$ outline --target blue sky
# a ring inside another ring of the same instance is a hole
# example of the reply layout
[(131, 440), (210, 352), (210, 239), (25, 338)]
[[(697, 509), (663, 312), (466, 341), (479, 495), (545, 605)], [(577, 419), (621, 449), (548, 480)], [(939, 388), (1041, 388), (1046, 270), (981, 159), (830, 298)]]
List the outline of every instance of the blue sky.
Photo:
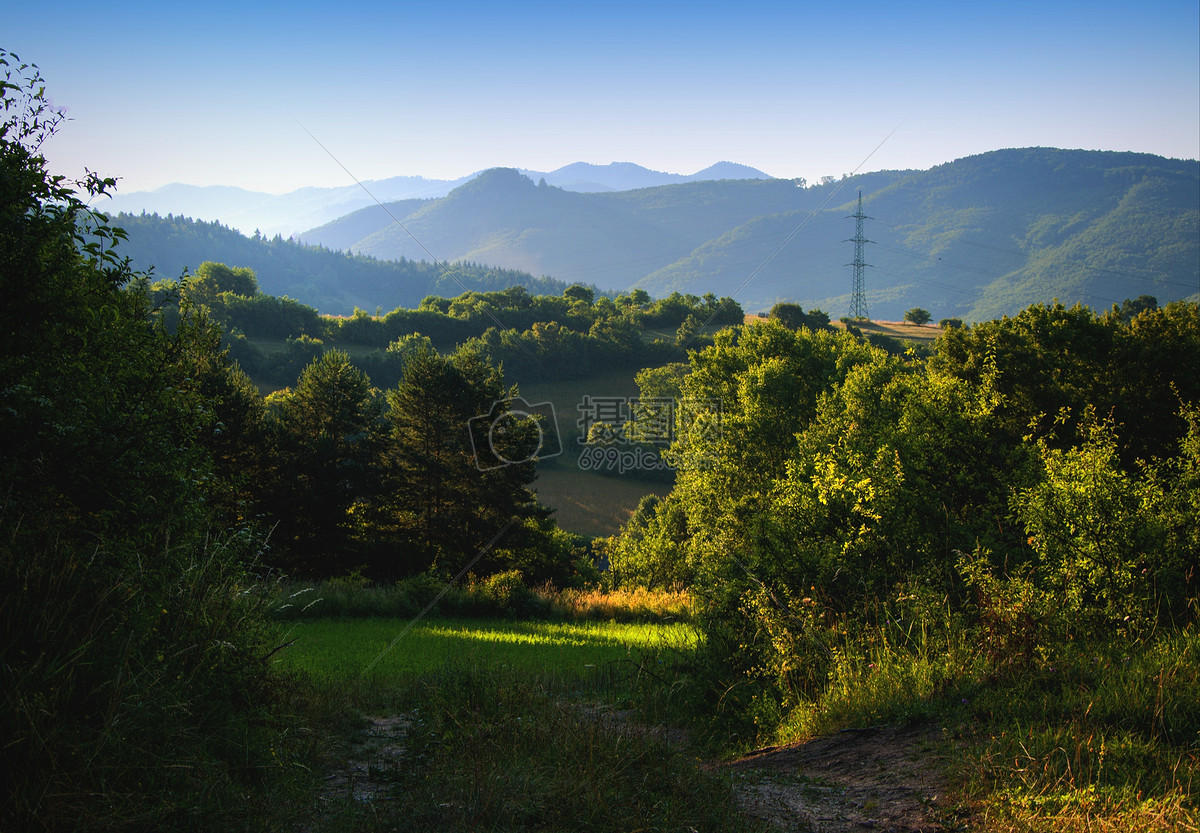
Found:
[(407, 174), (449, 179), (495, 165), (550, 170), (574, 162), (630, 161), (655, 169), (688, 174), (722, 159), (754, 166), (774, 176), (809, 178), (883, 168), (921, 168), (1002, 147), (1037, 146), (1138, 151), (1183, 158), (1200, 157), (1200, 6), (1196, 0), (1130, 3), (1093, 2), (917, 3), (902, 2), (810, 3), (390, 3), (85, 3), (48, 1), (2, 8), (0, 46), (41, 67), (50, 96), (72, 119), (44, 150), (55, 171), (74, 176), (86, 168), (121, 177), (120, 191), (146, 190), (171, 182), (232, 185), (278, 193), (308, 185), (353, 184), (344, 167), (361, 180)]

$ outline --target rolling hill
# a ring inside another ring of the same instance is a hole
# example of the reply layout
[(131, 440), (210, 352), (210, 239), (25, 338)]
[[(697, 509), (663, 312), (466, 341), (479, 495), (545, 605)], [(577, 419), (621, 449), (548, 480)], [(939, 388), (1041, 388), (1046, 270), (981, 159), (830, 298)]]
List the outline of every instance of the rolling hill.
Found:
[(538, 183), (510, 168), (487, 171), (440, 199), (363, 209), (302, 234), (305, 241), (386, 259), (424, 257), (427, 249), (441, 259), (475, 261), (614, 288), (643, 287), (656, 296), (673, 292), (735, 294), (746, 309), (763, 309), (782, 299), (820, 308), (837, 317), (848, 310), (854, 201), (861, 190), (867, 215), (867, 302), (873, 317), (897, 319), (915, 305), (930, 309), (935, 316), (983, 320), (1056, 298), (1100, 308), (1147, 293), (1163, 301), (1200, 295), (1200, 163), (1141, 154), (1032, 148), (996, 151), (950, 162), (925, 171), (881, 171), (804, 188), (794, 181), (758, 179), (686, 182), (625, 191), (583, 193)]
[(215, 222), (195, 221), (187, 217), (119, 214), (113, 221), (129, 235), (120, 245), (121, 256), (129, 258), (135, 270), (152, 270), (155, 278), (177, 278), (186, 270), (193, 274), (199, 264), (207, 260), (255, 269), (261, 291), (271, 295), (288, 296), (329, 315), (348, 315), (357, 307), (370, 311), (380, 307), (386, 312), (398, 307), (415, 308), (426, 295), (456, 296), (468, 290), (489, 291), (520, 284), (535, 294), (560, 294), (567, 284), (548, 278), (540, 278), (513, 270), (468, 263), (444, 264), (418, 260), (379, 261), (277, 237), (249, 236)]
[[(199, 186), (173, 183), (151, 191), (117, 192), (97, 207), (109, 213), (180, 215), (217, 222), (249, 234), (257, 231), (269, 237), (279, 234), (287, 237), (368, 206), (376, 206), (376, 200), (387, 202), (441, 198), (477, 176), (478, 172), (453, 180), (429, 179), (419, 176), (398, 176), (335, 187), (305, 187), (280, 195), (226, 186)], [(629, 162), (598, 165), (579, 162), (549, 172), (521, 171), (534, 181), (544, 179), (551, 185), (574, 191), (618, 191), (684, 182), (726, 179), (769, 179), (768, 175), (751, 167), (723, 161), (690, 175), (657, 172)]]

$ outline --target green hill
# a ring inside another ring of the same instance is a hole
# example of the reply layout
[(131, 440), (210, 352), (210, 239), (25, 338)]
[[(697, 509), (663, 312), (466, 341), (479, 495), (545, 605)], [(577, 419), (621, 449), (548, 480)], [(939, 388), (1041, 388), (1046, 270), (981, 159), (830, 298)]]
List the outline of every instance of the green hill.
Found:
[(560, 295), (567, 283), (510, 269), (460, 262), (450, 265), (419, 260), (382, 261), (277, 237), (248, 236), (215, 222), (201, 222), (178, 216), (117, 214), (113, 223), (125, 229), (129, 238), (121, 243), (121, 254), (130, 258), (135, 269), (154, 270), (156, 277), (177, 277), (186, 269), (191, 273), (203, 261), (215, 261), (254, 269), (263, 293), (291, 297), (326, 314), (345, 315), (357, 308), (390, 310), (399, 307), (415, 308), (426, 295), (456, 296), (469, 290), (490, 291), (520, 285), (535, 293)]
[(1164, 300), (1195, 298), (1200, 290), (1200, 163), (1141, 154), (1033, 148), (997, 151), (954, 161), (925, 171), (876, 172), (805, 188), (790, 180), (735, 180), (696, 182), (609, 193), (578, 193), (536, 183), (513, 170), (499, 169), (485, 173), (441, 199), (390, 206), (404, 228), (375, 206), (303, 234), (305, 241), (347, 248), (382, 259), (427, 256), (414, 237), (440, 258), (464, 259), (615, 288), (642, 287), (658, 297), (670, 292), (734, 294), (746, 309), (764, 309), (783, 299), (839, 316), (848, 310), (854, 201), (861, 189), (866, 213), (868, 306), (874, 318), (898, 319), (914, 305), (930, 309), (936, 316), (983, 320), (1056, 298), (1099, 308), (1146, 293)]

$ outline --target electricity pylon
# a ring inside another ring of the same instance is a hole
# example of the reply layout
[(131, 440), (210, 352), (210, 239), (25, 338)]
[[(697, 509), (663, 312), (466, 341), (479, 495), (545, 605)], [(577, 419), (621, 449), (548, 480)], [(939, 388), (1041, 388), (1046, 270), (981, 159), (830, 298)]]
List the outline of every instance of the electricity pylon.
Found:
[(853, 270), (853, 285), (851, 306), (849, 316), (855, 319), (869, 319), (865, 293), (865, 281), (864, 276), (865, 268), (869, 265), (865, 261), (865, 244), (871, 242), (864, 237), (863, 221), (870, 218), (863, 213), (861, 190), (858, 196), (857, 211), (852, 216), (856, 221), (856, 235), (851, 239), (854, 244), (854, 260), (852, 264)]

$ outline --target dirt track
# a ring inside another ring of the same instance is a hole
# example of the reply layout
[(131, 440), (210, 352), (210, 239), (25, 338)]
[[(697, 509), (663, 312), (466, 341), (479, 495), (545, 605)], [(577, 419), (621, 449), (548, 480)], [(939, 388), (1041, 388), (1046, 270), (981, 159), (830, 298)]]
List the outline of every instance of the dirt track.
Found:
[(867, 830), (922, 833), (952, 829), (945, 821), (954, 814), (945, 797), (944, 760), (934, 751), (941, 729), (930, 727), (902, 729), (886, 728), (851, 730), (788, 746), (765, 749), (718, 766), (737, 778), (739, 798), (743, 811), (784, 831), (812, 831), (816, 833), (842, 833)]

